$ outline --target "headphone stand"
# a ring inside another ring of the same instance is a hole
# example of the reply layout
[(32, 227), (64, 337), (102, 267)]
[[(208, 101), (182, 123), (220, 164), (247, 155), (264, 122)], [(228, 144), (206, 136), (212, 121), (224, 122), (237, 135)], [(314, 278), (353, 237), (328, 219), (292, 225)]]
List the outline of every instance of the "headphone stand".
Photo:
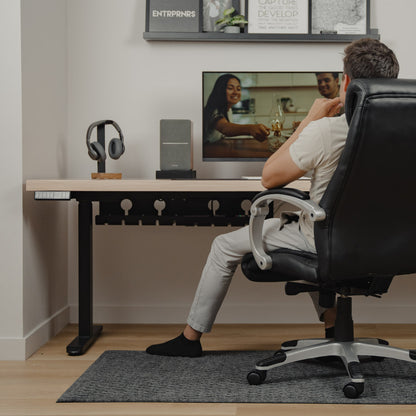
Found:
[[(89, 156), (93, 159), (97, 161), (97, 173), (91, 173), (91, 179), (122, 179), (122, 173), (106, 173), (106, 166), (105, 162), (106, 158), (105, 147), (105, 125), (112, 125), (117, 131), (119, 135), (118, 139), (115, 138), (110, 141), (109, 146), (109, 154), (112, 159), (118, 159), (123, 154), (125, 149), (124, 144), (124, 138), (121, 129), (115, 121), (111, 120), (103, 120), (92, 123), (88, 128), (86, 138), (86, 142)], [(97, 142), (92, 143), (90, 142), (91, 134), (94, 128), (97, 128)]]

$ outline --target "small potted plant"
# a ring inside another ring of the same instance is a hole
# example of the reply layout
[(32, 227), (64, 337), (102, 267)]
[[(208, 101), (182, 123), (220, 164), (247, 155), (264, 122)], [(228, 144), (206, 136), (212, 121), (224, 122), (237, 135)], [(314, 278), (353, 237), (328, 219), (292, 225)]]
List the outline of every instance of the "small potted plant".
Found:
[(237, 14), (235, 8), (231, 7), (232, 8), (226, 9), (223, 13), (223, 17), (216, 21), (216, 25), (218, 25), (223, 28), (225, 33), (240, 33), (240, 27), (248, 22), (243, 15)]

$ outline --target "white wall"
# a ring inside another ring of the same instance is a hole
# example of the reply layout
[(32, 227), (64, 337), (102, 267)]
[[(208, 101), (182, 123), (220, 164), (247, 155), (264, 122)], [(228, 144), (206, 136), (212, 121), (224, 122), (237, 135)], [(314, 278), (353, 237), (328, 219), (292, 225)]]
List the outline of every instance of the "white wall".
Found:
[(21, 96), (22, 91), (21, 80), (20, 33), (20, 3), (13, 0), (5, 0), (0, 3), (0, 49), (2, 57), (2, 63), (0, 67), (1, 92), (0, 97), (0, 125), (2, 129), (2, 161), (0, 165), (0, 192), (2, 196), (2, 201), (0, 205), (0, 251), (1, 255), (0, 294), (0, 358), (8, 359), (13, 358), (15, 353), (22, 355), (24, 351), (24, 345), (22, 341), (23, 327), (22, 293), (23, 281), (22, 259), (23, 249), (22, 222), (22, 119)]
[[(71, 178), (88, 178), (96, 164), (88, 158), (83, 137), (89, 124), (97, 119), (112, 118), (119, 123), (124, 132), (127, 151), (120, 160), (108, 162), (107, 172), (123, 172), (124, 178), (154, 178), (154, 173), (159, 167), (159, 120), (163, 118), (190, 118), (194, 124), (194, 163), (199, 177), (238, 177), (242, 174), (260, 174), (261, 164), (203, 163), (201, 155), (201, 72), (205, 70), (233, 71), (308, 70), (342, 69), (342, 54), (345, 44), (146, 42), (142, 37), (145, 25), (145, 6), (143, 1), (131, 0), (71, 0), (68, 5), (69, 73), (68, 173)], [(226, 228), (138, 227), (96, 227), (94, 237), (95, 321), (105, 322), (184, 322), (213, 236), (231, 230)], [(239, 271), (216, 322), (317, 322), (306, 295), (293, 298), (284, 296), (281, 284), (264, 285), (248, 282)], [(412, 16), (416, 10), (416, 4), (409, 0), (397, 2), (378, 0), (372, 3), (372, 26), (379, 28), (383, 41), (395, 49), (401, 62), (403, 76), (416, 77), (416, 69), (413, 51)], [(382, 300), (356, 300), (361, 305), (356, 320), (363, 322), (415, 321), (413, 301), (407, 294), (416, 287), (416, 281), (407, 277), (392, 285), (391, 292)], [(75, 212), (71, 211), (69, 257), (71, 320), (76, 321), (77, 302)]]
[(0, 184), (2, 197), (0, 208), (1, 227), (0, 246), (2, 270), (0, 284), (0, 359), (25, 359), (67, 324), (69, 316), (67, 283), (68, 279), (67, 254), (67, 216), (68, 208), (66, 204), (42, 203), (33, 201), (33, 194), (25, 193), (23, 184), (27, 178), (53, 178), (66, 177), (67, 64), (66, 59), (66, 0), (44, 0), (28, 1), (5, 0), (0, 3), (0, 48), (2, 52), (0, 109), (1, 125), (3, 130)]
[[(0, 109), (3, 143), (0, 183), (3, 199), (0, 208), (1, 233), (0, 238), (1, 265), (0, 294), (0, 359), (24, 358), (68, 322), (68, 304), (71, 308), (71, 320), (76, 321), (77, 285), (76, 204), (35, 202), (22, 189), (25, 178), (88, 178), (96, 166), (86, 155), (85, 134), (89, 123), (102, 118), (112, 118), (120, 124), (126, 137), (126, 154), (118, 161), (108, 161), (108, 171), (122, 171), (125, 178), (152, 178), (159, 167), (159, 119), (164, 118), (190, 118), (194, 124), (194, 158), (199, 177), (227, 177), (261, 173), (261, 163), (247, 165), (203, 163), (201, 155), (201, 71), (206, 70), (234, 71), (239, 70), (324, 70), (329, 67), (341, 69), (342, 44), (228, 43), (147, 42), (142, 39), (145, 21), (143, 0), (21, 0), (3, 0), (0, 4), (0, 48), (2, 52)], [(95, 276), (95, 321), (103, 322), (184, 322), (211, 242), (215, 235), (230, 230), (225, 228), (137, 227), (97, 227), (94, 234)], [(250, 283), (238, 272), (217, 322), (316, 322), (306, 295), (290, 298), (283, 295), (279, 284), (265, 285)], [(372, 25), (380, 30), (382, 40), (395, 49), (401, 63), (403, 77), (415, 77), (416, 67), (413, 51), (415, 2), (409, 0), (378, 0), (372, 2)], [(398, 279), (383, 300), (360, 300), (356, 322), (414, 322), (413, 292), (416, 284), (414, 278)]]
[[(22, 25), (22, 76), (23, 98), (23, 180), (30, 178), (64, 178), (68, 176), (66, 155), (68, 151), (67, 128), (67, 53), (66, 0), (23, 0), (21, 17)], [(24, 270), (23, 293), (23, 334), (26, 345), (26, 356), (30, 355), (52, 336), (62, 329), (68, 321), (69, 312), (68, 305), (67, 227), (68, 203), (62, 202), (33, 201), (33, 193), (24, 193), (24, 251), (23, 264)]]

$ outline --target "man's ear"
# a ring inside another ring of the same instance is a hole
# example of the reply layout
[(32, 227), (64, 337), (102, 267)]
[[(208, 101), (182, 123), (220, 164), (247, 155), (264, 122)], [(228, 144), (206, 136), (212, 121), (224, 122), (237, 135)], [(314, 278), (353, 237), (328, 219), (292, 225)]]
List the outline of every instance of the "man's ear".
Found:
[(344, 73), (343, 75), (343, 79), (344, 83), (343, 81), (344, 92), (346, 92), (349, 85), (351, 81), (351, 79), (348, 75)]

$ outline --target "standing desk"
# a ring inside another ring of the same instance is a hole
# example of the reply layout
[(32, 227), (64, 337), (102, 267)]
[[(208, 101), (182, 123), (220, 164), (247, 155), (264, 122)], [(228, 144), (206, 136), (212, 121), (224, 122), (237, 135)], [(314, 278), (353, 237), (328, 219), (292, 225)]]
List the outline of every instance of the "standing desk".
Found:
[[(98, 337), (102, 330), (102, 325), (93, 325), (93, 256), (93, 233), (92, 202), (98, 202), (98, 213), (95, 217), (95, 225), (143, 225), (226, 226), (242, 226), (248, 224), (250, 214), (243, 207), (243, 201), (251, 199), (264, 189), (259, 180), (26, 180), (26, 191), (32, 191), (36, 200), (76, 200), (78, 204), (78, 242), (79, 324), (78, 335), (66, 348), (68, 355), (83, 355)], [(298, 180), (289, 185), (301, 190), (309, 189), (309, 181)]]

